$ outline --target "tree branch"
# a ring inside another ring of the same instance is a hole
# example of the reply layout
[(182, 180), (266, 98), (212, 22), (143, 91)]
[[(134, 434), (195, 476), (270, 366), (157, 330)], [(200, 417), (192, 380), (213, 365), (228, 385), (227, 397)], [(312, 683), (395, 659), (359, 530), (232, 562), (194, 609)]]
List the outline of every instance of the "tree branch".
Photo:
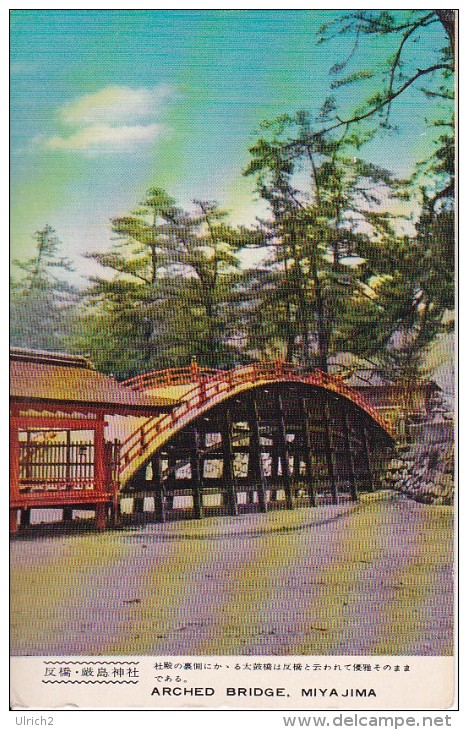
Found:
[[(426, 69), (418, 69), (416, 73), (411, 77), (399, 88), (380, 102), (367, 111), (353, 116), (347, 119), (342, 119), (336, 117), (338, 121), (336, 123), (324, 128), (319, 132), (312, 133), (310, 138), (311, 140), (318, 139), (325, 134), (330, 132), (343, 126), (358, 122), (370, 117), (382, 109), (403, 93), (410, 86), (421, 77), (438, 70), (448, 70), (453, 72), (453, 67), (448, 64), (439, 63), (431, 66)], [(290, 143), (285, 145), (285, 149), (297, 147), (304, 143), (304, 140), (295, 140)]]
[[(431, 24), (426, 22), (432, 18), (434, 18), (431, 22), (436, 22), (436, 19), (434, 17), (435, 13), (431, 12), (409, 28), (403, 35), (391, 68), (387, 97), (391, 96), (393, 92), (393, 86), (396, 70), (399, 65), (401, 56), (404, 46), (407, 41), (416, 30), (417, 28)], [(389, 101), (386, 120), (388, 121), (391, 107), (391, 103)]]

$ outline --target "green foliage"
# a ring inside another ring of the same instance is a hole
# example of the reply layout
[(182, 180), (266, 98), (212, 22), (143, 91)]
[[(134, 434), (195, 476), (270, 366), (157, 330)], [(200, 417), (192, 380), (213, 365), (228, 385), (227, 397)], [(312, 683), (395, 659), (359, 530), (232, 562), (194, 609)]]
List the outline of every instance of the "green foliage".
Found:
[[(337, 79), (330, 85), (333, 90), (342, 86), (347, 86), (353, 83), (374, 77), (374, 72), (369, 70), (359, 70), (361, 71), (356, 71), (341, 79)], [(335, 69), (336, 72), (336, 66)]]
[(63, 350), (67, 347), (75, 319), (74, 308), (76, 291), (60, 274), (73, 271), (69, 260), (59, 256), (60, 243), (55, 231), (50, 225), (46, 224), (43, 228), (35, 233), (36, 248), (33, 256), (25, 261), (14, 260), (13, 265), (23, 274), (20, 278), (11, 282), (10, 308), (10, 342), (14, 346), (36, 349)]
[[(95, 277), (86, 295), (87, 307), (88, 348), (106, 369), (125, 376), (151, 369), (187, 364), (193, 355), (197, 355), (201, 364), (219, 367), (232, 364), (236, 357), (236, 348), (233, 342), (230, 302), (232, 283), (239, 265), (236, 253), (240, 248), (259, 242), (259, 234), (243, 228), (234, 228), (226, 221), (227, 213), (210, 201), (195, 200), (193, 213), (182, 210), (165, 191), (153, 187), (132, 215), (116, 218), (112, 222), (117, 238), (110, 252), (88, 254), (113, 274), (111, 279)], [(109, 329), (117, 335), (116, 341), (103, 342), (94, 323), (101, 324), (103, 315)]]
[(386, 366), (391, 377), (408, 377), (416, 374), (423, 363), (428, 347), (436, 337), (447, 329), (445, 322), (447, 310), (454, 308), (454, 284), (453, 271), (454, 249), (454, 227), (453, 210), (442, 210), (435, 214), (427, 200), (414, 237), (398, 237), (393, 234), (387, 235), (376, 245), (371, 243), (363, 253), (366, 257), (369, 275), (367, 279), (356, 292), (353, 304), (347, 311), (341, 313), (337, 345), (355, 354), (376, 358)]
[[(263, 130), (269, 129), (269, 138), (262, 137), (250, 150), (253, 159), (245, 171), (245, 175), (255, 175), (259, 194), (270, 204), (272, 219), (265, 226), (270, 255), (263, 272), (253, 272), (249, 293), (252, 301), (249, 344), (252, 349), (268, 352), (272, 341), (284, 357), (309, 365), (318, 364), (326, 371), (328, 358), (335, 346), (335, 332), (339, 313), (345, 310), (353, 292), (351, 283), (357, 276), (343, 261), (358, 256), (368, 238), (366, 229), (386, 226), (386, 217), (378, 209), (383, 186), (388, 190), (394, 185), (390, 172), (352, 156), (355, 135), (351, 140), (346, 132), (339, 137), (313, 130), (310, 115), (303, 110), (293, 116), (284, 116), (263, 124)], [(319, 116), (318, 124), (331, 107), (327, 103)], [(259, 280), (263, 290), (259, 292)]]

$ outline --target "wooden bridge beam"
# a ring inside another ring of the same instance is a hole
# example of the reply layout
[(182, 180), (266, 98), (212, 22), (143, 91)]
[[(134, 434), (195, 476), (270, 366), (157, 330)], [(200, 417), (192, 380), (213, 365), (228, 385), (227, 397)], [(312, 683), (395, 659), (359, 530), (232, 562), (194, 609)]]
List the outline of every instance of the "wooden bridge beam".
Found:
[(152, 479), (150, 484), (154, 499), (155, 513), (155, 519), (159, 522), (166, 522), (164, 485), (161, 476), (161, 458), (159, 454), (157, 454), (152, 457), (151, 463), (152, 469)]
[(301, 434), (295, 433), (294, 443), (293, 450), (293, 482), (297, 483), (300, 479), (301, 475), (301, 468), (302, 458), (304, 453), (303, 434), (301, 430)]
[(364, 421), (362, 421), (362, 438), (363, 442), (364, 452), (368, 475), (369, 491), (373, 492), (375, 488), (374, 485), (374, 476), (372, 462), (372, 453), (370, 445), (368, 432)]
[(324, 429), (325, 450), (328, 475), (332, 496), (333, 503), (338, 504), (338, 492), (335, 478), (330, 433), (330, 416), (329, 407), (326, 394), (321, 395), (322, 403), (322, 409)]
[(264, 478), (261, 451), (260, 432), (258, 416), (258, 410), (254, 391), (250, 394), (249, 413), (250, 442), (249, 457), (249, 464), (248, 469), (249, 475), (257, 489), (258, 497), (258, 507), (259, 511), (264, 513), (267, 511), (265, 483)]
[(304, 448), (304, 456), (306, 468), (306, 476), (308, 487), (308, 492), (311, 506), (316, 506), (316, 491), (312, 473), (312, 449), (309, 416), (305, 397), (300, 399), (300, 404), (301, 408), (302, 428)]
[(21, 527), (26, 527), (30, 526), (31, 522), (31, 509), (29, 508), (24, 508), (26, 509), (21, 509), (20, 516), (20, 523)]
[(342, 405), (341, 409), (343, 433), (345, 445), (345, 457), (347, 462), (350, 491), (351, 497), (353, 501), (357, 501), (358, 499), (356, 484), (353, 453), (352, 452), (350, 438), (350, 429), (347, 411)]
[(229, 405), (224, 408), (224, 417), (221, 421), (220, 427), (221, 433), (223, 456), (223, 479), (226, 492), (227, 501), (230, 515), (234, 516), (238, 516), (237, 491), (233, 463), (232, 424), (232, 419)]
[(286, 507), (292, 509), (294, 505), (293, 504), (291, 484), (291, 474), (289, 460), (289, 448), (286, 436), (286, 431), (282, 398), (278, 388), (276, 396), (276, 404), (278, 411), (278, 425), (279, 449), (282, 471), (282, 479), (284, 484)]
[(64, 508), (63, 509), (63, 514), (62, 518), (64, 522), (72, 522), (73, 516), (73, 508), (71, 507), (66, 507)]
[(166, 507), (172, 510), (174, 503), (174, 493), (176, 486), (176, 457), (173, 448), (169, 447), (167, 450), (167, 477), (165, 481)]
[(279, 457), (278, 434), (273, 431), (271, 435), (272, 440), (271, 459), (270, 489), (270, 501), (276, 503), (278, 496), (279, 464)]
[(202, 491), (202, 461), (200, 449), (200, 435), (196, 426), (193, 426), (192, 430), (193, 440), (193, 447), (191, 457), (191, 477), (192, 485), (193, 507), (194, 515), (196, 519), (201, 519), (203, 516)]

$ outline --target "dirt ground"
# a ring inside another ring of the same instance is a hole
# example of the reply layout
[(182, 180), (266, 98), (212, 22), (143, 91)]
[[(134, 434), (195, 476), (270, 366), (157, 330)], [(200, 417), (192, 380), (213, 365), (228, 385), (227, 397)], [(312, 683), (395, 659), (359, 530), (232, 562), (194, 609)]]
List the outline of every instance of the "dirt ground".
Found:
[(67, 535), (14, 537), (11, 547), (11, 650), (13, 655), (220, 655), (450, 655), (453, 651), (453, 508), (421, 505), (393, 495), (359, 504), (327, 507), (154, 525), (103, 533), (87, 532)]

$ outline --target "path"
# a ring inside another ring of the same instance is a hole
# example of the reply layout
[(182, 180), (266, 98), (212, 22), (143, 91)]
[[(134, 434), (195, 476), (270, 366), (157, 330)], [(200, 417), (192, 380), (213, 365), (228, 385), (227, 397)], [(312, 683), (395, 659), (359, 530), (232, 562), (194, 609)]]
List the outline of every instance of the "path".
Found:
[(13, 540), (11, 554), (11, 648), (14, 655), (88, 655), (143, 654), (160, 655), (383, 655), (446, 655), (452, 653), (452, 623), (453, 509), (421, 505), (393, 496), (357, 505), (319, 508), (147, 526), (134, 530)]

